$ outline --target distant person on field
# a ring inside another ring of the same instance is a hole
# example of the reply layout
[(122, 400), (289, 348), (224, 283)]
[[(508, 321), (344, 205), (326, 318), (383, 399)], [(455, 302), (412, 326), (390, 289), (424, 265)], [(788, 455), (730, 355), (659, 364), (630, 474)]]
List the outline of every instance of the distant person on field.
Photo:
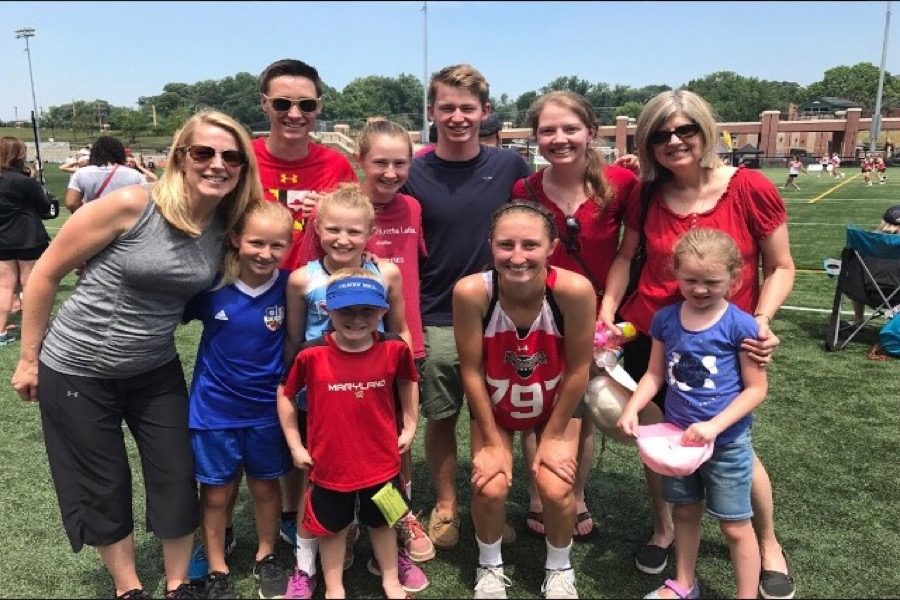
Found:
[(833, 177), (833, 168), (830, 157), (827, 152), (821, 156), (819, 162), (822, 168), (821, 173), (817, 176), (820, 177), (824, 174)]
[(130, 168), (135, 170), (142, 174), (147, 182), (151, 183), (157, 181), (158, 177), (154, 171), (146, 167), (143, 163), (143, 159), (137, 160), (131, 154), (126, 151), (126, 160), (125, 165)]
[[(875, 231), (883, 233), (900, 235), (900, 203), (887, 209), (883, 215), (882, 220), (875, 229)], [(864, 321), (865, 304), (860, 302), (853, 301), (854, 315), (854, 324), (858, 325)]]
[(809, 174), (808, 173), (803, 164), (802, 160), (797, 156), (793, 156), (788, 159), (788, 167), (789, 171), (787, 179), (785, 183), (782, 187), (785, 191), (790, 186), (798, 191), (801, 189), (797, 186), (795, 181), (801, 172)]
[(831, 158), (832, 174), (835, 178), (844, 178), (845, 174), (840, 171), (841, 159), (837, 152), (833, 153)]
[(883, 156), (879, 155), (875, 157), (874, 168), (876, 172), (878, 179), (879, 186), (886, 183), (886, 162)]
[(26, 145), (15, 136), (0, 137), (0, 347), (15, 342), (15, 338), (7, 329), (7, 320), (19, 298), (17, 290), (25, 287), (35, 263), (48, 246), (50, 239), (39, 215), (48, 208), (48, 199), (38, 182), (25, 174)]
[(117, 189), (130, 185), (136, 185), (147, 183), (147, 179), (139, 172), (126, 166), (126, 152), (123, 144), (115, 138), (103, 135), (95, 141), (90, 152), (89, 165), (78, 169), (70, 178), (64, 202), (69, 211), (73, 213), (86, 203), (106, 195)]
[(88, 166), (90, 154), (90, 146), (85, 146), (77, 152), (75, 156), (67, 160), (60, 165), (59, 169), (66, 172), (73, 173), (82, 167)]
[(875, 163), (871, 154), (866, 154), (862, 159), (860, 163), (860, 167), (863, 178), (864, 185), (872, 186), (871, 173), (875, 167)]

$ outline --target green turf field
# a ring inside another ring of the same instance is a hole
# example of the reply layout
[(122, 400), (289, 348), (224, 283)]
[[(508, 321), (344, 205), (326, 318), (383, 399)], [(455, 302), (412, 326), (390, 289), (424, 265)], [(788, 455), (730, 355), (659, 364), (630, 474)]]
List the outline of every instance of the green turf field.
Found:
[[(835, 283), (822, 272), (823, 257), (840, 257), (846, 223), (874, 227), (886, 207), (900, 202), (900, 170), (888, 169), (889, 184), (864, 187), (856, 171), (847, 169), (844, 181), (801, 174), (797, 182), (802, 190), (783, 192), (790, 216), (791, 246), (799, 270), (794, 291), (772, 326), (784, 342), (770, 370), (770, 395), (758, 411), (754, 430), (755, 448), (767, 466), (775, 488), (777, 530), (794, 568), (800, 597), (897, 597), (900, 589), (900, 558), (898, 485), (900, 361), (872, 362), (865, 355), (878, 330), (874, 324), (840, 353), (826, 353), (822, 346)], [(64, 535), (47, 466), (36, 405), (22, 403), (6, 383), (0, 389), (0, 526), (0, 597), (111, 597), (112, 583), (92, 548), (73, 555)], [(639, 458), (634, 449), (612, 443), (598, 460), (588, 486), (588, 504), (600, 529), (593, 541), (575, 544), (573, 555), (581, 598), (640, 597), (672, 575), (672, 566), (662, 576), (645, 576), (632, 566), (634, 546), (646, 540), (651, 522)], [(455, 550), (441, 553), (425, 567), (432, 583), (419, 598), (471, 597), (477, 551), (468, 510), (469, 488), (468, 431), (459, 427), (461, 466), (457, 480), (462, 510), (462, 540)], [(544, 542), (527, 535), (522, 525), (528, 502), (518, 462), (508, 508), (520, 540), (503, 554), (511, 580), (510, 597), (537, 598), (543, 575)], [(697, 571), (706, 597), (733, 597), (733, 576), (726, 543), (715, 522), (706, 519)], [(255, 546), (251, 500), (244, 489), (236, 511), (237, 549), (229, 562), (240, 596), (257, 597), (251, 569)], [(147, 588), (159, 597), (163, 589), (159, 542), (144, 531), (139, 465), (133, 461), (139, 571)], [(351, 597), (381, 597), (380, 581), (364, 568), (371, 551), (365, 535), (356, 546), (357, 560), (346, 576), (346, 590)], [(433, 499), (424, 462), (421, 427), (415, 448), (414, 507), (427, 516)], [(200, 329), (192, 325), (180, 328), (176, 340), (189, 377)], [(0, 349), (0, 375), (7, 383), (17, 360), (18, 343)], [(49, 168), (50, 188), (61, 198), (68, 177)], [(778, 186), (784, 184), (787, 168), (765, 171)], [(279, 558), (286, 567), (293, 560), (287, 546), (279, 542)], [(63, 281), (62, 294), (70, 293), (74, 281), (71, 276)]]

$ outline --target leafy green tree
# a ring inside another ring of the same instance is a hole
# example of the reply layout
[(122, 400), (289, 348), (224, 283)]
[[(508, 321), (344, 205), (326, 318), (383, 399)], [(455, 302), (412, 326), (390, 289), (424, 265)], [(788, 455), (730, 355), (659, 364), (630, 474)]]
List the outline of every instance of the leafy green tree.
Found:
[(516, 99), (515, 104), (517, 116), (516, 117), (516, 126), (521, 127), (525, 126), (525, 119), (528, 109), (534, 101), (538, 98), (539, 94), (534, 91), (529, 91), (522, 94)]
[(790, 82), (775, 82), (742, 76), (730, 71), (719, 71), (698, 79), (691, 80), (683, 87), (700, 95), (711, 104), (721, 121), (758, 121), (761, 113), (766, 110), (786, 111), (790, 102), (799, 102), (802, 95), (800, 85)]
[(583, 96), (587, 96), (593, 85), (588, 81), (580, 78), (574, 75), (570, 75), (556, 78), (545, 86), (541, 88), (540, 93), (545, 94), (552, 91), (565, 90), (571, 91)]
[(117, 116), (117, 127), (129, 142), (133, 144), (137, 142), (136, 138), (147, 129), (147, 119), (143, 111), (126, 109), (121, 116)]
[[(880, 71), (878, 67), (871, 63), (865, 62), (851, 66), (841, 65), (825, 71), (823, 79), (808, 86), (804, 100), (811, 100), (824, 96), (841, 98), (856, 102), (867, 108), (872, 109), (875, 104)], [(900, 98), (900, 78), (896, 77), (885, 71), (883, 99), (889, 99)]]

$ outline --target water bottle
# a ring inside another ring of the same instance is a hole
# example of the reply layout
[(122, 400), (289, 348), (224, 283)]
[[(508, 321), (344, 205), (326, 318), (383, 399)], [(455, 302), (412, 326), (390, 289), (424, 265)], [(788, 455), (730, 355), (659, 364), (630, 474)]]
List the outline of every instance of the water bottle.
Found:
[(636, 337), (637, 331), (633, 324), (629, 322), (616, 323), (616, 327), (620, 330), (622, 334), (615, 334), (600, 320), (596, 327), (594, 338), (594, 360), (598, 367), (605, 368), (613, 368), (617, 363), (623, 354), (622, 344), (629, 342)]

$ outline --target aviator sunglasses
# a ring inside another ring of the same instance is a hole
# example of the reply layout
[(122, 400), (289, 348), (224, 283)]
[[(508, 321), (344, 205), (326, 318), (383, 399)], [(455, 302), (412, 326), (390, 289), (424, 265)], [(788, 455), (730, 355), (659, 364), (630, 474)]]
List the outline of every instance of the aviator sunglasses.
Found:
[[(196, 162), (203, 163), (211, 161), (217, 153), (217, 150), (209, 146), (201, 145), (181, 146), (177, 149), (185, 152)], [(234, 168), (242, 166), (247, 162), (247, 156), (243, 151), (234, 149), (235, 150), (225, 150), (220, 153), (223, 163), (230, 167)]]
[(679, 126), (667, 131), (661, 130), (656, 131), (650, 134), (647, 139), (650, 144), (660, 144), (667, 143), (671, 138), (672, 134), (676, 135), (679, 139), (683, 141), (695, 136), (702, 130), (697, 123), (690, 123)]
[(300, 111), (309, 113), (314, 112), (319, 108), (321, 102), (321, 98), (305, 98), (293, 99), (285, 97), (270, 97), (264, 94), (262, 96), (269, 101), (273, 109), (278, 112), (288, 112), (294, 104)]

